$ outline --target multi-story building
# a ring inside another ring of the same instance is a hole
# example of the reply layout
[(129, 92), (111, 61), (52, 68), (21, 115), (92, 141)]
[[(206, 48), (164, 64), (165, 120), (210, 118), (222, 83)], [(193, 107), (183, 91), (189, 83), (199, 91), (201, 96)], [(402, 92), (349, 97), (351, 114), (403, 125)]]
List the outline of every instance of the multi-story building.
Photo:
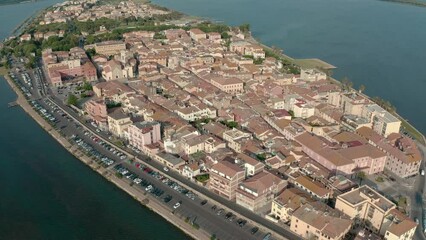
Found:
[(372, 129), (382, 136), (386, 137), (393, 133), (399, 133), (401, 122), (400, 120), (378, 105), (376, 104), (372, 104), (364, 106), (362, 113), (363, 117), (369, 120), (371, 124)]
[(197, 28), (193, 29), (190, 29), (189, 32), (190, 37), (195, 41), (199, 41), (203, 39), (206, 39), (207, 37), (206, 33)]
[(299, 188), (307, 192), (312, 196), (317, 199), (324, 200), (326, 200), (332, 197), (332, 190), (328, 189), (322, 184), (318, 182), (315, 182), (314, 180), (302, 175), (302, 176), (297, 177), (294, 181), (294, 185)]
[(302, 147), (303, 152), (329, 170), (346, 175), (350, 175), (359, 171), (363, 171), (368, 174), (375, 174), (383, 171), (386, 162), (387, 156), (372, 145), (354, 142), (353, 146), (343, 146), (339, 148), (323, 139), (306, 132), (295, 137), (295, 141), (299, 143)]
[(236, 191), (238, 187), (239, 183), (241, 183), (244, 179), (244, 169), (239, 166), (239, 165), (232, 163), (228, 161), (221, 161), (214, 165), (210, 168), (210, 172), (209, 189), (213, 192), (229, 200), (234, 200), (236, 197)]
[(352, 221), (343, 214), (335, 210), (320, 202), (306, 204), (298, 208), (291, 216), (291, 221), (290, 230), (305, 239), (330, 240), (342, 240), (351, 229)]
[(388, 214), (391, 210), (396, 208), (395, 204), (372, 189), (365, 185), (342, 194), (337, 197), (335, 208), (341, 211), (346, 214), (352, 219), (354, 219), (356, 226), (364, 223), (366, 228), (376, 233), (379, 233), (382, 226), (383, 221)]
[(130, 144), (131, 145), (139, 149), (139, 150), (143, 150), (144, 146), (159, 142), (161, 140), (161, 136), (160, 125), (158, 122), (136, 122), (138, 123), (131, 124), (128, 128), (127, 130), (128, 134), (128, 140)]
[(104, 42), (96, 43), (95, 46), (95, 50), (97, 54), (100, 54), (108, 56), (113, 55), (121, 53), (119, 52), (126, 49), (126, 45), (124, 42), (120, 41), (106, 41)]
[(43, 51), (42, 56), (43, 63), (47, 73), (50, 83), (54, 86), (63, 86), (63, 80), (69, 80), (79, 78), (82, 80), (93, 81), (97, 81), (97, 74), (96, 69), (92, 63), (87, 56), (84, 50), (77, 47), (72, 49), (68, 52), (61, 51), (55, 52), (51, 49), (47, 49)]
[(343, 94), (341, 99), (340, 106), (343, 111), (344, 114), (348, 114), (352, 115), (361, 116), (362, 114), (363, 109), (366, 104), (368, 104), (368, 100), (359, 94), (357, 93), (346, 93), (348, 94)]
[(254, 212), (259, 213), (263, 213), (268, 212), (271, 208), (271, 204), (276, 194), (282, 191), (288, 182), (268, 172), (260, 172), (252, 177), (245, 180), (241, 183), (239, 185), (236, 196), (236, 203)]
[(286, 189), (276, 197), (272, 203), (271, 214), (276, 218), (285, 223), (289, 222), (294, 211), (295, 211), (300, 207), (307, 203), (311, 203), (316, 201), (309, 194), (304, 191), (297, 188), (290, 188)]
[(93, 86), (93, 90), (95, 94), (97, 97), (105, 99), (106, 103), (110, 102), (121, 103), (126, 99), (128, 95), (136, 93), (133, 89), (126, 85), (120, 82), (116, 81), (109, 81), (107, 82), (101, 82)]
[(316, 69), (301, 69), (300, 76), (301, 79), (307, 81), (314, 81), (325, 80), (327, 79), (327, 75), (323, 72), (320, 71)]
[(384, 152), (387, 156), (385, 167), (386, 170), (391, 172), (397, 176), (403, 178), (409, 177), (418, 174), (421, 165), (422, 157), (420, 152), (417, 146), (413, 140), (395, 133), (388, 136), (388, 138), (385, 138), (374, 131), (370, 128), (366, 127), (362, 127), (356, 131), (356, 133), (368, 140), (371, 144)]
[(335, 208), (348, 215), (354, 222), (355, 227), (360, 226), (360, 225), (375, 233), (382, 235), (386, 239), (390, 240), (397, 239), (413, 239), (414, 234), (417, 224), (396, 209), (396, 205), (386, 198), (369, 187), (365, 185), (358, 188), (338, 196), (336, 202)]
[(244, 132), (234, 128), (235, 129), (229, 130), (223, 133), (223, 139), (227, 142), (227, 146), (232, 149), (236, 152), (239, 153), (241, 152), (242, 142), (243, 140), (247, 140), (251, 138), (251, 134), (249, 133)]
[(382, 228), (380, 234), (383, 235), (385, 240), (406, 240), (413, 239), (417, 226), (417, 224), (410, 219), (405, 215), (393, 208), (384, 220)]
[(124, 65), (120, 62), (116, 60), (111, 60), (107, 62), (106, 62), (103, 68), (102, 72), (102, 76), (105, 80), (109, 81), (114, 80), (119, 80), (123, 79), (132, 78), (135, 76), (134, 73), (134, 67), (129, 64)]
[(247, 155), (243, 153), (239, 153), (236, 157), (235, 160), (237, 163), (242, 165), (245, 170), (245, 176), (247, 177), (252, 176), (261, 172), (264, 170), (264, 164), (256, 159)]
[(113, 135), (122, 138), (126, 137), (125, 136), (125, 131), (132, 123), (130, 116), (126, 115), (122, 110), (121, 108), (117, 108), (112, 112), (108, 114), (108, 129)]
[(108, 120), (108, 116), (107, 107), (104, 100), (102, 99), (95, 98), (88, 101), (84, 104), (84, 108), (90, 119), (96, 123), (101, 129), (105, 129), (107, 128)]
[(313, 116), (315, 112), (315, 108), (311, 105), (304, 102), (299, 102), (293, 105), (293, 112), (295, 117), (304, 118), (304, 119)]
[(188, 121), (194, 121), (198, 119), (207, 118), (217, 118), (216, 109), (205, 105), (203, 106), (192, 106), (179, 108), (175, 109), (175, 112), (182, 118)]
[(223, 91), (227, 93), (234, 94), (242, 93), (244, 90), (244, 83), (241, 79), (233, 77), (229, 78), (217, 77), (218, 78), (213, 78), (211, 81), (212, 85), (216, 86), (218, 88)]

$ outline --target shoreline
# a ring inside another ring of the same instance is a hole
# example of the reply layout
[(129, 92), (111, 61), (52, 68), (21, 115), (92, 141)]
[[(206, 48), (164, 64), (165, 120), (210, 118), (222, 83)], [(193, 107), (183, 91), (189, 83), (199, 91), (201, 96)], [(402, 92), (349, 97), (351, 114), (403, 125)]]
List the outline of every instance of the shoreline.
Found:
[(196, 229), (182, 219), (172, 213), (162, 205), (156, 202), (150, 195), (146, 195), (123, 180), (118, 178), (113, 174), (99, 165), (93, 162), (93, 160), (82, 152), (77, 146), (72, 144), (35, 111), (24, 97), (21, 91), (17, 88), (12, 79), (7, 75), (1, 75), (7, 82), (10, 87), (15, 93), (17, 96), (16, 103), (44, 130), (64, 148), (77, 159), (79, 160), (95, 172), (102, 176), (106, 180), (110, 182), (137, 201), (140, 204), (158, 215), (193, 239), (210, 239), (210, 235), (202, 229)]

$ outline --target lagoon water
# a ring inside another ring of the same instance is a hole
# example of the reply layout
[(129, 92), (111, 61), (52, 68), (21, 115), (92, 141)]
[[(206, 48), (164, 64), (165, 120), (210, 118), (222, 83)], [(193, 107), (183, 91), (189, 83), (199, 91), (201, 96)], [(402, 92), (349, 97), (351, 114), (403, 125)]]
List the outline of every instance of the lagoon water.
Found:
[(357, 86), (363, 83), (366, 87), (366, 93), (371, 96), (379, 96), (389, 101), (396, 106), (398, 113), (415, 125), (422, 133), (426, 133), (426, 8), (373, 0), (214, 0), (153, 0), (154, 3), (192, 15), (204, 17), (232, 25), (239, 25), (243, 23), (249, 23), (254, 37), (270, 46), (277, 46), (283, 49), (286, 54), (296, 58), (320, 58), (339, 68), (334, 71), (334, 77), (340, 79), (346, 76)]
[[(169, 239), (191, 239), (158, 215), (145, 208), (128, 195), (119, 189), (76, 159), (44, 131), (20, 107), (8, 108), (7, 103), (15, 100), (16, 96), (4, 79), (0, 77), (0, 148), (0, 239), (26, 240), (71, 239), (97, 239), (101, 240), (110, 239), (130, 239), (134, 240), (154, 239), (158, 240)], [(57, 1), (42, 1), (34, 3), (0, 6), (0, 37), (5, 38), (13, 28), (38, 9), (51, 5)]]

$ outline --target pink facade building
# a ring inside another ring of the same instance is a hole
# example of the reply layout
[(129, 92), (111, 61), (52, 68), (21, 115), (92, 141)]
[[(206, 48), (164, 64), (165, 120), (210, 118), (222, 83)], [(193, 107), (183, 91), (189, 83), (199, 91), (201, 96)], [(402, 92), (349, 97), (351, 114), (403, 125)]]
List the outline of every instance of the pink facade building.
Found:
[(342, 147), (334, 145), (316, 136), (306, 133), (304, 133), (294, 138), (302, 147), (303, 152), (305, 153), (314, 160), (331, 171), (346, 175), (350, 175), (360, 171), (362, 171), (368, 174), (375, 174), (383, 171), (384, 169), (387, 158), (386, 154), (385, 154), (375, 147), (368, 144), (361, 144), (350, 147), (346, 146)]
[(129, 126), (128, 130), (128, 138), (130, 145), (131, 145), (139, 149), (139, 150), (143, 150), (143, 146), (148, 145), (155, 143), (156, 143), (161, 140), (161, 136), (160, 125), (158, 122), (139, 122), (133, 124)]
[(77, 47), (72, 49), (68, 52), (64, 51), (52, 51), (52, 49), (47, 49), (43, 51), (42, 56), (43, 63), (50, 81), (53, 86), (63, 86), (63, 80), (68, 80), (76, 78), (84, 78), (88, 81), (97, 81), (97, 72), (95, 67), (88, 57), (83, 49)]
[(86, 112), (91, 120), (92, 120), (97, 124), (103, 129), (107, 127), (108, 121), (108, 116), (107, 107), (105, 102), (103, 99), (95, 98), (86, 102), (84, 106)]

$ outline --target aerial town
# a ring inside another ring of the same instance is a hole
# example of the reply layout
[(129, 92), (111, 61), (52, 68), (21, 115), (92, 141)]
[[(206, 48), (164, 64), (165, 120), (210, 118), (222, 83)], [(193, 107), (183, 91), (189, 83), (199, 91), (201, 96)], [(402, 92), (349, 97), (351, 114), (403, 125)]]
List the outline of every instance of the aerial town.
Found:
[(104, 18), (116, 19), (125, 17), (144, 18), (168, 13), (162, 10), (152, 8), (147, 4), (140, 5), (132, 1), (123, 1), (116, 5), (114, 4), (99, 4), (101, 0), (78, 0), (76, 1), (67, 1), (54, 5), (52, 10), (46, 12), (43, 20), (38, 23), (41, 25), (45, 25), (53, 23), (64, 23), (70, 20), (75, 19), (82, 22)]
[[(46, 47), (41, 54), (42, 70), (53, 93), (65, 103), (70, 96), (80, 96), (77, 103), (68, 103), (79, 116), (101, 133), (110, 134), (109, 138), (162, 164), (165, 172), (175, 172), (218, 196), (232, 202), (305, 239), (413, 239), (416, 229), (420, 227), (417, 219), (410, 217), (410, 198), (386, 192), (386, 184), (404, 188), (403, 182), (425, 173), (421, 168), (422, 156), (414, 140), (401, 131), (401, 121), (363, 93), (333, 79), (321, 69), (300, 67), (295, 71), (290, 71), (278, 57), (272, 56), (265, 47), (251, 38), (250, 34), (239, 29), (231, 29), (225, 33), (189, 28), (172, 28), (160, 31), (129, 31), (122, 34), (122, 39), (102, 41), (73, 47), (68, 51), (56, 51)], [(71, 21), (91, 21), (104, 17), (114, 19), (125, 14), (129, 17), (141, 18), (168, 13), (147, 5), (138, 9), (131, 0), (113, 5), (100, 5), (95, 1), (66, 1), (46, 12), (40, 25)], [(47, 40), (45, 32), (21, 35), (20, 42), (35, 39)], [(75, 88), (88, 83), (94, 87), (82, 95)], [(59, 31), (56, 36), (67, 34)]]

